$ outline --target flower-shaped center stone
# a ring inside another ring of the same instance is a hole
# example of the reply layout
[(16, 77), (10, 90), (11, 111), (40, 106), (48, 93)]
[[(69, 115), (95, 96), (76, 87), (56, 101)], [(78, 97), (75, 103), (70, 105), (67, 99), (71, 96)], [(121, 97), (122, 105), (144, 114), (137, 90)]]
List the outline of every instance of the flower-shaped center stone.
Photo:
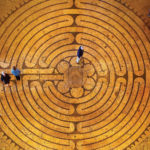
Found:
[(76, 57), (73, 57), (60, 61), (57, 66), (57, 70), (60, 74), (64, 74), (64, 80), (59, 81), (55, 83), (56, 87), (61, 94), (67, 96), (65, 97), (79, 98), (83, 97), (87, 95), (93, 90), (96, 85), (97, 75), (95, 68), (92, 64), (91, 62), (86, 59), (84, 59), (83, 64), (77, 64), (76, 61)]

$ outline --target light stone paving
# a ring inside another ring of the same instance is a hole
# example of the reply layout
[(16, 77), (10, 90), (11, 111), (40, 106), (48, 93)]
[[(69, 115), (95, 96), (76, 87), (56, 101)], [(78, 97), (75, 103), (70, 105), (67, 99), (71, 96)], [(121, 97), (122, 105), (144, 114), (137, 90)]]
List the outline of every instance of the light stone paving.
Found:
[[(17, 81), (11, 74), (11, 81), (10, 86), (0, 85), (0, 125), (1, 129), (0, 134), (2, 138), (7, 139), (8, 144), (12, 150), (76, 150), (117, 150), (132, 149), (150, 134), (150, 34), (150, 30), (136, 14), (124, 4), (119, 1), (113, 0), (42, 0), (32, 0), (26, 2), (6, 19), (0, 27), (0, 72), (5, 71), (10, 74), (10, 70), (14, 65), (21, 70), (21, 81)], [(77, 50), (81, 44), (84, 48), (83, 58), (78, 65), (76, 59)]]

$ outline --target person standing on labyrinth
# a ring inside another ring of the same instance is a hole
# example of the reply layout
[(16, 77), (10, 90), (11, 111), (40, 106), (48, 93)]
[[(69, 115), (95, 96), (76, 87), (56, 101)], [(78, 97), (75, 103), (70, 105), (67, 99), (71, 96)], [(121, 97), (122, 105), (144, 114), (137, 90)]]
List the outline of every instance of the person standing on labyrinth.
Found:
[(20, 80), (20, 70), (15, 67), (14, 65), (11, 71), (11, 73), (15, 76), (17, 80)]
[(2, 72), (1, 76), (1, 80), (3, 83), (8, 85), (10, 81), (10, 77), (11, 78), (7, 73), (3, 72)]
[(76, 62), (79, 63), (80, 60), (83, 55), (83, 53), (84, 51), (82, 46), (80, 46), (77, 52), (77, 58)]

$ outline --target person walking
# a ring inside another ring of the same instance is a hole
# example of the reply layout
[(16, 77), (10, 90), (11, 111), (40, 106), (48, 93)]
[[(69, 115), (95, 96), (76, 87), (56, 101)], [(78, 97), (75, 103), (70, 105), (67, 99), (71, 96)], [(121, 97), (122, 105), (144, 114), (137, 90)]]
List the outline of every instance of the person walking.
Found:
[(2, 72), (1, 76), (1, 80), (3, 83), (8, 85), (10, 82), (10, 78), (11, 78), (7, 73), (3, 72)]
[(80, 46), (77, 52), (77, 57), (76, 61), (78, 64), (80, 60), (83, 55), (83, 53), (84, 51), (82, 46)]
[(11, 71), (11, 73), (15, 76), (17, 80), (20, 80), (20, 70), (15, 67), (14, 65)]

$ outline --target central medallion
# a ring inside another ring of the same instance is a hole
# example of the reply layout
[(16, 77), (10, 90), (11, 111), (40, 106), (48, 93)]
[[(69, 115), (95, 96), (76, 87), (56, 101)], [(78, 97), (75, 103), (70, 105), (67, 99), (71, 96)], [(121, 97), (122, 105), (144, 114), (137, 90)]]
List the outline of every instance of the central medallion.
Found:
[[(94, 88), (96, 85), (97, 78), (97, 74), (95, 70), (95, 68), (92, 64), (88, 59), (84, 59), (83, 64), (78, 65), (77, 63), (76, 65), (76, 57), (71, 57), (60, 61), (57, 66), (57, 70), (60, 74), (64, 75), (62, 80), (59, 81), (54, 83), (59, 92), (63, 95), (61, 96), (65, 96), (68, 98), (79, 98), (84, 97), (91, 93)], [(73, 100), (71, 99), (70, 99), (71, 101)], [(78, 102), (76, 101), (75, 101), (76, 103)]]
[(69, 88), (78, 88), (83, 86), (86, 80), (87, 76), (87, 75), (83, 68), (79, 66), (73, 66), (75, 67), (71, 67), (65, 72), (64, 77), (66, 83), (68, 84)]

